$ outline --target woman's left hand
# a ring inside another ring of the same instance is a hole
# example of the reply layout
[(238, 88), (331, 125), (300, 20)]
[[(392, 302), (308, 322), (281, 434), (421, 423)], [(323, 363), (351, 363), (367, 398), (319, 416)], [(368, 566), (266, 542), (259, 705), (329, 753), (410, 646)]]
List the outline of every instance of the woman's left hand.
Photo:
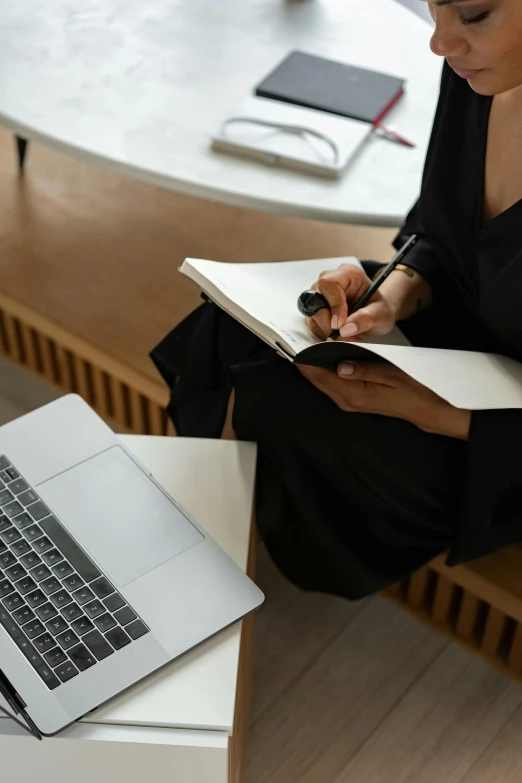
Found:
[(340, 362), (337, 372), (306, 365), (297, 365), (300, 372), (321, 391), (328, 395), (339, 408), (345, 411), (377, 414), (407, 420), (426, 432), (467, 440), (471, 421), (471, 411), (456, 408), (416, 381), (392, 364), (381, 362), (357, 362)]

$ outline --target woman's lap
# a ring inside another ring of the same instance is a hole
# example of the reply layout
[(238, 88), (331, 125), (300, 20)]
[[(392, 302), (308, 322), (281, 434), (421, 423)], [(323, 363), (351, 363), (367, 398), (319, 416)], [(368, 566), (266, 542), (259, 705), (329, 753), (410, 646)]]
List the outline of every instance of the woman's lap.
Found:
[[(232, 384), (235, 390), (234, 428), (239, 438), (258, 442), (257, 525), (273, 558), (286, 575), (302, 587), (357, 598), (380, 589), (418, 568), (450, 546), (458, 512), (466, 445), (457, 440), (426, 434), (404, 420), (344, 412), (306, 380), (292, 364), (280, 358), (246, 330), (212, 305), (205, 305), (186, 327), (178, 327), (177, 339), (170, 339), (171, 374), (180, 376), (169, 408), (179, 435), (219, 437)], [(175, 348), (185, 341), (183, 352)]]

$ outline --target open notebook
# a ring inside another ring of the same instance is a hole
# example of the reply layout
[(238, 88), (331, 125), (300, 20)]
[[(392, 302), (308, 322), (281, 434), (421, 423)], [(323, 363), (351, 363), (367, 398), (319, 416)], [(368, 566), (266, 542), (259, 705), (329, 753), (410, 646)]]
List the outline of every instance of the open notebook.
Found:
[(185, 259), (180, 271), (195, 282), (216, 304), (290, 360), (298, 363), (329, 367), (344, 359), (382, 359), (392, 363), (456, 407), (470, 409), (522, 408), (522, 363), (495, 354), (412, 347), (397, 328), (384, 338), (363, 344), (343, 341), (323, 342), (310, 333), (297, 309), (297, 299), (301, 292), (309, 288), (323, 270), (335, 268), (346, 261), (359, 265), (356, 258), (333, 258), (302, 261), (249, 264), (233, 264), (197, 259)]

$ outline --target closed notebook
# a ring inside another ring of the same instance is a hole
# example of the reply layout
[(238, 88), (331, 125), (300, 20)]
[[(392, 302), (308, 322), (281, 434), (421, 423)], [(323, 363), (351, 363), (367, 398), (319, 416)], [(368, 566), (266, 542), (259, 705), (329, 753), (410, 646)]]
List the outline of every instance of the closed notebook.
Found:
[(404, 92), (404, 79), (380, 72), (359, 68), (351, 65), (302, 52), (294, 51), (282, 61), (258, 86), (255, 92), (257, 96), (300, 106), (372, 123), (380, 122)]

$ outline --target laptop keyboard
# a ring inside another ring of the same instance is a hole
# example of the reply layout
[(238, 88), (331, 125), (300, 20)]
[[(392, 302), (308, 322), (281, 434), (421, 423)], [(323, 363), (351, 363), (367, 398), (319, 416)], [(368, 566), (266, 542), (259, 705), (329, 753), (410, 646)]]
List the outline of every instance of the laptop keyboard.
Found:
[(49, 510), (35, 491), (5, 456), (0, 456), (0, 623), (51, 691), (149, 632), (148, 628)]

